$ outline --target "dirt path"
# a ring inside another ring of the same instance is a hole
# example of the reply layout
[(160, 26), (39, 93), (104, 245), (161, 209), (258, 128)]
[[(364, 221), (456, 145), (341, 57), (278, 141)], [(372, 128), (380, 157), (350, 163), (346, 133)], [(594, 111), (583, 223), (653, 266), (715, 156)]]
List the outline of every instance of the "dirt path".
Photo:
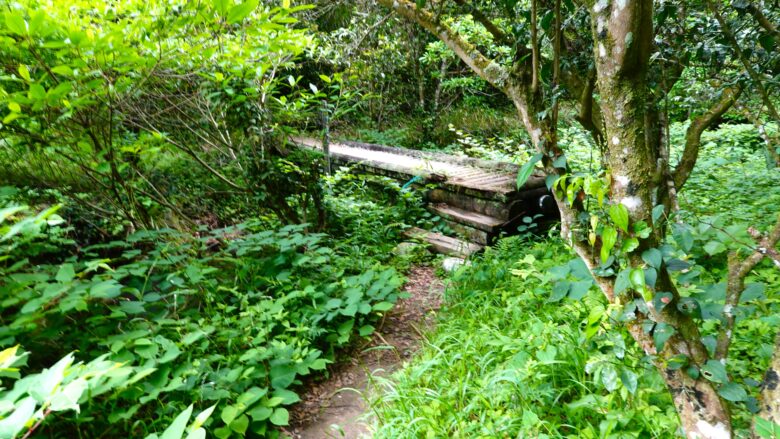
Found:
[(401, 301), (387, 317), (369, 344), (357, 351), (351, 361), (334, 367), (328, 380), (311, 386), (309, 392), (291, 412), (292, 427), (286, 432), (295, 439), (310, 439), (341, 438), (354, 439), (370, 437), (370, 420), (365, 416), (368, 410), (365, 397), (372, 391), (370, 376), (386, 376), (396, 369), (414, 353), (418, 346), (422, 330), (433, 323), (434, 311), (440, 307), (443, 282), (435, 276), (434, 269), (430, 267), (415, 267), (410, 272), (404, 288), (412, 297)]

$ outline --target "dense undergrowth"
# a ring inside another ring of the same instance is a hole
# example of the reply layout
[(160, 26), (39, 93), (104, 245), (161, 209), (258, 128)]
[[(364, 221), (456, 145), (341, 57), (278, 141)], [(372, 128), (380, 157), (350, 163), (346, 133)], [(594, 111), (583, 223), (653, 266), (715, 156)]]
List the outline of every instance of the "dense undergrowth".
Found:
[[(677, 425), (670, 399), (658, 377), (649, 373), (637, 350), (624, 333), (604, 333), (602, 325), (609, 325), (603, 303), (589, 281), (582, 282), (577, 289), (582, 302), (550, 302), (550, 293), (557, 275), (553, 267), (566, 266), (583, 276), (582, 267), (557, 240), (528, 240), (520, 238), (506, 238), (472, 265), (457, 273), (446, 293), (447, 305), (435, 330), (414, 362), (386, 384), (386, 393), (373, 404), (379, 424), (377, 437), (389, 438), (436, 437), (481, 438), (510, 437), (606, 437), (616, 434), (671, 435)], [(609, 360), (600, 356), (600, 352), (618, 354), (623, 360)]]
[[(371, 402), (377, 421), (377, 437), (482, 437), (679, 437), (679, 420), (660, 375), (626, 332), (617, 330), (623, 312), (605, 307), (605, 300), (578, 259), (556, 238), (547, 239), (514, 237), (505, 239), (453, 276), (436, 329), (429, 335), (419, 356), (391, 379), (383, 382), (386, 392)], [(713, 350), (725, 294), (726, 252), (729, 239), (746, 239), (746, 227), (767, 228), (780, 196), (780, 169), (767, 167), (756, 131), (745, 125), (723, 125), (705, 136), (705, 158), (701, 161), (681, 197), (682, 216), (699, 226), (672, 226), (669, 245), (661, 249), (665, 260), (679, 260), (675, 277), (685, 298), (702, 304), (704, 343)], [(749, 278), (736, 327), (729, 366), (736, 381), (745, 384), (746, 395), (729, 395), (738, 434), (748, 435), (763, 374), (771, 356), (775, 329), (780, 321), (780, 274), (766, 261)], [(594, 155), (587, 142), (572, 144), (572, 160), (585, 167)], [(678, 142), (685, 128), (677, 126), (672, 139)], [(566, 133), (568, 139), (578, 139), (576, 132)]]
[[(509, 237), (454, 275), (441, 321), (419, 357), (387, 384), (388, 395), (374, 403), (379, 437), (664, 437), (679, 434), (678, 417), (661, 377), (676, 388), (666, 371), (677, 370), (711, 393), (712, 411), (727, 403), (733, 414), (722, 418), (744, 436), (759, 407), (758, 394), (778, 324), (780, 274), (765, 259), (732, 284), (738, 301), (724, 306), (727, 260), (754, 254), (780, 203), (776, 122), (763, 115), (774, 99), (756, 78), (777, 71), (775, 41), (748, 21), (745, 1), (729, 12), (756, 73), (745, 75), (723, 42), (726, 21), (712, 19), (700, 4), (685, 4), (688, 30), (669, 26), (676, 2), (663, 2), (650, 19), (658, 31), (647, 82), (637, 92), (647, 98), (645, 126), (669, 134), (671, 165), (681, 156), (689, 116), (706, 115), (712, 103), (741, 87), (728, 113), (708, 121), (696, 168), (679, 196), (680, 213), (671, 214), (673, 190), (644, 198), (642, 217), (632, 193), (660, 183), (668, 164), (661, 144), (652, 144), (655, 167), (630, 180), (607, 155), (647, 165), (631, 145), (619, 146), (624, 129), (587, 120), (591, 100), (610, 111), (606, 80), (592, 55), (587, 9), (563, 1), (563, 24), (552, 10), (524, 11), (527, 1), (482, 1), (468, 8), (485, 8), (498, 33), (458, 2), (372, 2), (264, 0), (127, 0), (122, 2), (13, 0), (0, 13), (0, 329), (0, 438), (145, 437), (149, 439), (279, 437), (289, 422), (289, 408), (353, 342), (369, 337), (398, 299), (405, 269), (425, 258), (422, 250), (393, 252), (408, 224), (453, 232), (425, 209), (413, 184), (331, 170), (323, 154), (290, 145), (294, 133), (337, 137), (519, 163), (518, 185), (539, 161), (562, 172), (546, 182), (576, 215), (565, 224), (600, 264), (591, 271), (614, 287), (616, 300), (608, 307), (581, 263), (555, 238)], [(522, 103), (478, 77), (438, 38), (377, 4), (436, 9), (437, 27), (450, 28), (471, 45), (466, 52), (494, 59), (484, 71), (503, 70), (520, 86), (522, 63), (532, 63), (535, 99)], [(541, 21), (539, 44), (572, 37), (557, 63), (547, 58), (558, 49), (524, 54), (534, 16)], [(556, 142), (546, 159), (533, 148), (516, 109), (534, 119)], [(633, 334), (662, 355), (655, 369), (624, 332), (622, 322), (643, 319)], [(675, 333), (697, 348), (697, 359), (676, 350)], [(667, 60), (684, 67), (668, 89)], [(726, 336), (726, 356), (713, 353), (718, 331)], [(764, 436), (780, 436), (780, 425), (763, 419)], [(646, 34), (626, 34), (626, 53), (635, 49), (630, 42)], [(655, 182), (630, 186), (652, 173)]]
[[(17, 346), (3, 358), (4, 386), (13, 392), (0, 394), (4, 398), (26, 397), (33, 405), (47, 410), (37, 434), (49, 437), (137, 437), (163, 429), (190, 404), (215, 411), (212, 419), (199, 421), (203, 424), (217, 437), (278, 434), (274, 427), (288, 425), (287, 407), (299, 400), (300, 380), (313, 373), (322, 373), (338, 349), (355, 338), (372, 335), (375, 323), (400, 298), (401, 273), (415, 255), (393, 256), (391, 250), (406, 219), (420, 201), (417, 195), (379, 178), (370, 186), (347, 174), (336, 174), (329, 183), (329, 190), (340, 194), (326, 198), (334, 223), (328, 234), (311, 232), (306, 225), (281, 226), (257, 219), (223, 229), (205, 230), (195, 235), (169, 229), (136, 232), (124, 239), (83, 246), (69, 237), (72, 228), (55, 213), (57, 206), (37, 216), (17, 201), (29, 193), (6, 187), (3, 192), (0, 286), (3, 314), (0, 341), (4, 347)], [(56, 362), (42, 374), (19, 377)], [(389, 209), (376, 201), (384, 199), (398, 207)], [(25, 419), (16, 418), (16, 425), (2, 428), (21, 428)], [(36, 392), (38, 385), (49, 390)]]

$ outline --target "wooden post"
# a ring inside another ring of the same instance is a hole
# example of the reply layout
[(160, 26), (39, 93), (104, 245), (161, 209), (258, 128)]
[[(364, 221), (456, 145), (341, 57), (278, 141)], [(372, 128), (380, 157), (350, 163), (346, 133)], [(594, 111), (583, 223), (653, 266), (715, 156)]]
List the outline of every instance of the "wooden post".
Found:
[(323, 130), (322, 149), (326, 159), (326, 174), (330, 175), (332, 171), (330, 152), (329, 144), (330, 142), (330, 121), (328, 105), (327, 103), (323, 103), (323, 106), (321, 112), (322, 116)]

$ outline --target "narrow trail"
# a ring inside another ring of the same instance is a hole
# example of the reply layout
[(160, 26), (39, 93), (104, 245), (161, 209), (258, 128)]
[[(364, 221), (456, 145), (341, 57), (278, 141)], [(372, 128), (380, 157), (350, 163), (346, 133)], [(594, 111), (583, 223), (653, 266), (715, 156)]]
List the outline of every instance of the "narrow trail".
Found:
[(371, 376), (387, 376), (399, 367), (414, 354), (418, 347), (422, 332), (434, 322), (435, 312), (440, 306), (444, 284), (435, 274), (435, 268), (419, 266), (410, 271), (404, 290), (412, 296), (402, 301), (387, 315), (382, 326), (377, 328), (375, 335), (367, 345), (358, 350), (350, 362), (336, 366), (326, 381), (312, 385), (302, 401), (291, 411), (292, 427), (286, 432), (295, 439), (343, 438), (354, 439), (370, 437), (370, 421), (366, 415), (369, 410), (366, 399), (373, 390)]

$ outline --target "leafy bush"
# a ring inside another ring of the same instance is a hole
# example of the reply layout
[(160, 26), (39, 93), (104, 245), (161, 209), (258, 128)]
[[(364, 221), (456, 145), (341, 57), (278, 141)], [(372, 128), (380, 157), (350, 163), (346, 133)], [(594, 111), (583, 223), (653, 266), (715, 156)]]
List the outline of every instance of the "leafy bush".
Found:
[[(706, 217), (721, 213), (727, 213), (732, 225), (736, 222), (761, 228), (768, 226), (777, 210), (776, 206), (780, 205), (780, 168), (768, 169), (764, 153), (764, 145), (755, 127), (751, 125), (722, 125), (717, 129), (703, 134), (701, 156), (691, 177), (681, 194), (681, 203), (685, 209), (700, 217)], [(680, 154), (685, 126), (675, 125), (672, 132), (673, 145), (678, 146), (671, 151)]]
[(529, 242), (518, 238), (507, 238), (472, 265), (459, 270), (446, 294), (447, 304), (436, 327), (416, 360), (385, 383), (386, 393), (372, 402), (379, 421), (377, 437), (396, 438), (431, 437), (579, 437), (592, 438), (618, 436), (641, 437), (675, 437), (678, 421), (671, 400), (659, 376), (626, 334), (614, 329), (602, 299), (590, 286), (592, 281), (572, 280), (563, 293), (582, 298), (583, 302), (558, 302), (563, 296), (551, 296), (552, 285), (571, 276), (582, 277), (584, 270), (579, 260), (568, 262), (573, 256), (556, 241)]
[(219, 438), (257, 434), (277, 435), (271, 426), (288, 424), (287, 406), (299, 400), (294, 388), (302, 376), (324, 369), (332, 359), (336, 348), (348, 342), (355, 332), (365, 337), (373, 331), (372, 323), (398, 300), (401, 278), (394, 269), (378, 264), (356, 270), (350, 257), (325, 245), (327, 235), (304, 233), (304, 226), (291, 226), (269, 231), (262, 222), (247, 223), (195, 237), (170, 230), (137, 233), (124, 240), (84, 247), (79, 255), (63, 255), (59, 261), (33, 264), (18, 251), (21, 243), (34, 242), (47, 232), (46, 220), (53, 221), (52, 210), (32, 218), (20, 218), (23, 206), (2, 209), (4, 225), (3, 256), (0, 267), (0, 300), (3, 304), (0, 346), (21, 344), (35, 353), (33, 371), (72, 351), (85, 360), (91, 358), (122, 364), (123, 373), (111, 392), (84, 393), (75, 397), (82, 411), (48, 420), (39, 430), (74, 436), (138, 436), (166, 426), (172, 418), (192, 403), (216, 404), (220, 421), (211, 421), (208, 427)]

